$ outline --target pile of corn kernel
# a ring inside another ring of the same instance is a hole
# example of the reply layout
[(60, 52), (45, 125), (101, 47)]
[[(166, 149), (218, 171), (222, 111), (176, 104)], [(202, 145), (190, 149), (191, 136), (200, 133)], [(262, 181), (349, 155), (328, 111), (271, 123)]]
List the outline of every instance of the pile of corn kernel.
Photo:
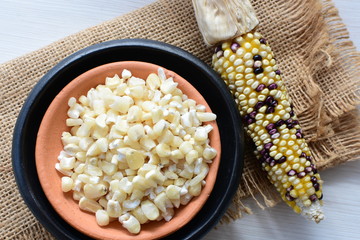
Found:
[(89, 90), (86, 96), (82, 95), (78, 100), (72, 97), (68, 102), (69, 107), (66, 125), (71, 128), (69, 132), (64, 132), (61, 139), (64, 147), (60, 153), (55, 168), (64, 175), (61, 180), (62, 192), (73, 191), (73, 198), (78, 201), (80, 209), (95, 213), (97, 224), (104, 227), (116, 219), (132, 234), (140, 233), (141, 225), (150, 221), (171, 220), (174, 215), (174, 208), (187, 204), (194, 196), (198, 196), (206, 182), (204, 180), (209, 170), (209, 165), (218, 153), (210, 145), (208, 134), (214, 127), (203, 122), (215, 121), (216, 115), (207, 111), (204, 106), (187, 97), (177, 86), (172, 77), (166, 77), (163, 69), (159, 68), (158, 74), (152, 73), (144, 80), (133, 76), (129, 70), (123, 70), (121, 77), (117, 76), (106, 78), (105, 84)]

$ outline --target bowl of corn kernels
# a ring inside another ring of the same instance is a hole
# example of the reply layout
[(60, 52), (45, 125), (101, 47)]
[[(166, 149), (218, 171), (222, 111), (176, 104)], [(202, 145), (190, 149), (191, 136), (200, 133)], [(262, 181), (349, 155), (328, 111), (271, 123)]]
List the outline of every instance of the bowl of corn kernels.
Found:
[(197, 90), (177, 74), (150, 63), (131, 61), (110, 63), (89, 70), (72, 81), (55, 97), (44, 115), (38, 134), (35, 152), (38, 175), (45, 194), (59, 215), (77, 229), (95, 238), (108, 239), (149, 239), (159, 238), (174, 232), (189, 221), (199, 210), (210, 194), (214, 184), (220, 159), (221, 143), (215, 115)]
[[(49, 85), (58, 88), (54, 97), (46, 100), (50, 103), (42, 108), (44, 112), (39, 122), (34, 147), (36, 172), (44, 197), (40, 200), (49, 202), (43, 208), (51, 208), (52, 212), (36, 209), (48, 218), (49, 222), (43, 224), (53, 231), (48, 225), (60, 225), (60, 232), (64, 232), (64, 227), (71, 229), (67, 234), (98, 239), (144, 239), (175, 238), (182, 235), (200, 236), (206, 233), (220, 218), (235, 191), (240, 172), (243, 163), (239, 161), (242, 151), (241, 132), (235, 109), (233, 109), (224, 89), (216, 85), (221, 83), (194, 78), (188, 73), (186, 80), (181, 76), (188, 70), (171, 71), (167, 61), (159, 62), (136, 58), (108, 60), (102, 64), (98, 63), (73, 78), (64, 75), (63, 69), (69, 75), (69, 64), (73, 69), (86, 59), (86, 54), (75, 54), (73, 61), (63, 63), (65, 68), (52, 69), (46, 83), (38, 90), (43, 90)], [(137, 48), (169, 47), (174, 51), (174, 47), (146, 40), (135, 40)], [(60, 82), (58, 74), (65, 76), (69, 80), (63, 87), (56, 86)], [(122, 53), (127, 53), (130, 41), (121, 42)], [(25, 192), (30, 190), (22, 189), (23, 197), (33, 211), (34, 205), (28, 203)], [(110, 47), (105, 42), (100, 48), (107, 53)], [(90, 49), (97, 56), (99, 48)], [(221, 89), (215, 96), (214, 88)], [(198, 64), (192, 73), (196, 76)], [(37, 99), (45, 95), (36, 94)], [(56, 231), (55, 236), (63, 236)], [(54, 219), (54, 215), (58, 218), (59, 223)], [(183, 58), (186, 52), (180, 52)], [(224, 187), (224, 183), (233, 185)], [(229, 111), (231, 115), (224, 116)], [(230, 136), (235, 133), (240, 136)], [(19, 172), (17, 167), (15, 173)]]

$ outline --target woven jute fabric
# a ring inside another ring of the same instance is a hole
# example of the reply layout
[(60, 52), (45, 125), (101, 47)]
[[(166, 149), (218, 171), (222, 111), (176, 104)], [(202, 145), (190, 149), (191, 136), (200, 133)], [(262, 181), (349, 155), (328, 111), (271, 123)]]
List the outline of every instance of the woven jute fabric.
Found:
[[(359, 84), (360, 56), (355, 49), (333, 3), (327, 0), (281, 0), (255, 1), (253, 3), (261, 23), (258, 29), (269, 41), (274, 51), (285, 81), (295, 106), (295, 110), (299, 117), (307, 140), (313, 152), (318, 167), (322, 170), (358, 158), (360, 151), (360, 131), (358, 114), (356, 108), (359, 98)], [(17, 189), (11, 163), (11, 148), (13, 129), (18, 114), (29, 92), (44, 74), (64, 58), (81, 49), (94, 44), (114, 39), (135, 38), (144, 38), (162, 41), (185, 49), (210, 65), (212, 49), (206, 47), (198, 30), (190, 0), (159, 0), (152, 4), (136, 11), (67, 37), (39, 50), (0, 65), (0, 81), (1, 143), (2, 151), (0, 158), (0, 239), (51, 239), (52, 237), (37, 221), (23, 202)], [(248, 140), (246, 150), (245, 168), (242, 180), (231, 206), (223, 218), (222, 223), (241, 217), (242, 213), (252, 211), (241, 201), (251, 195), (261, 208), (273, 206), (279, 201), (279, 197), (267, 180), (252, 152), (254, 148)]]

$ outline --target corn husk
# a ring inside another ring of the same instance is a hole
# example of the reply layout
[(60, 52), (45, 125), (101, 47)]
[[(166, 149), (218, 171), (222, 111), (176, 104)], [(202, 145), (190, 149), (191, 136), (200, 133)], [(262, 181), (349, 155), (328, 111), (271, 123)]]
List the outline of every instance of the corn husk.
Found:
[(259, 22), (256, 16), (256, 13), (249, 0), (193, 0), (194, 9), (197, 22), (205, 42), (208, 45), (214, 45), (218, 43), (241, 35), (251, 31), (257, 26)]

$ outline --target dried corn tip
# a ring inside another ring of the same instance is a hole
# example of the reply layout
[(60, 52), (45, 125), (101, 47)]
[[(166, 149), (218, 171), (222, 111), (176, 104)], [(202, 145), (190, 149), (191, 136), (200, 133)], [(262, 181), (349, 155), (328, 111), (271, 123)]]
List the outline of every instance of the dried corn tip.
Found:
[(78, 104), (76, 98), (70, 98), (67, 124), (70, 130), (63, 133), (61, 138), (64, 148), (60, 153), (55, 168), (64, 175), (61, 181), (61, 187), (64, 192), (73, 191), (73, 199), (79, 201), (80, 209), (95, 213), (97, 224), (104, 227), (116, 217), (129, 232), (136, 234), (140, 231), (141, 225), (149, 221), (171, 220), (175, 213), (173, 208), (189, 202), (191, 198), (200, 194), (211, 162), (218, 152), (209, 145), (209, 134), (213, 128), (204, 122), (216, 121), (216, 115), (206, 111), (206, 107), (197, 103), (183, 94), (172, 77), (168, 78), (160, 68), (158, 74), (150, 74), (146, 80), (134, 77), (129, 70), (124, 70), (121, 74), (105, 80), (105, 84), (89, 90), (86, 96), (81, 96)]
[(317, 222), (324, 218), (320, 206), (322, 202), (322, 182), (313, 161), (311, 153), (305, 140), (285, 86), (283, 82), (271, 49), (266, 40), (258, 32), (251, 32), (230, 41), (225, 42), (216, 47), (212, 62), (214, 68), (222, 77), (238, 104), (239, 110), (245, 123), (245, 129), (254, 142), (257, 148), (257, 156), (264, 170), (268, 172), (268, 178), (277, 188), (285, 202), (298, 212)]
[(192, 0), (198, 25), (206, 44), (211, 45), (215, 44), (226, 39), (230, 39), (250, 31), (257, 26), (259, 22), (254, 9), (249, 1), (219, 0)]

